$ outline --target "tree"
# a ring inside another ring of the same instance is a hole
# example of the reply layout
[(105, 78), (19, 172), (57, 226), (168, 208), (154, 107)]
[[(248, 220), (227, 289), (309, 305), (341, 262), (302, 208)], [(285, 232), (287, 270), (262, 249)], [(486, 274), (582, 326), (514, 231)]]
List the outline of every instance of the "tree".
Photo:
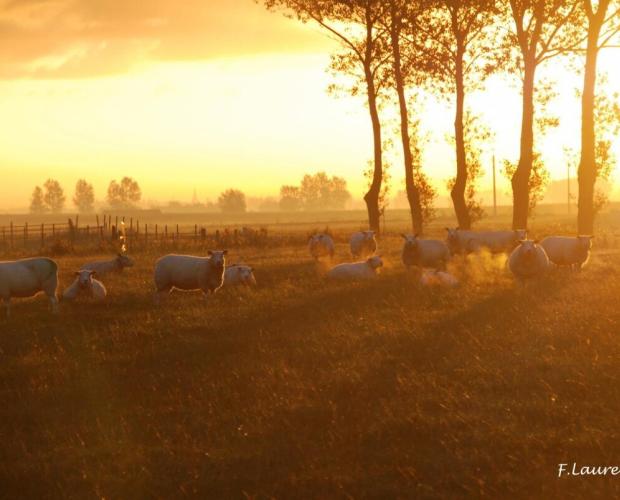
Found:
[[(618, 19), (620, 12), (620, 5), (615, 4), (613, 14), (608, 14), (614, 0), (599, 0), (595, 7), (593, 0), (582, 0), (584, 16), (587, 28), (587, 37), (585, 57), (585, 67), (582, 100), (581, 153), (578, 173), (579, 187), (578, 212), (578, 234), (592, 234), (594, 230), (594, 220), (598, 205), (600, 205), (600, 197), (595, 194), (595, 187), (596, 179), (601, 171), (600, 156), (596, 152), (602, 153), (597, 142), (595, 121), (596, 117), (596, 96), (597, 66), (598, 56), (600, 52), (620, 30), (620, 23)], [(601, 33), (606, 24), (608, 29)]]
[[(409, 0), (389, 0), (389, 9), (385, 15), (391, 50), (392, 68), (392, 74), (398, 98), (400, 118), (400, 127), (405, 173), (405, 181), (407, 197), (409, 203), (412, 226), (414, 234), (420, 234), (423, 230), (423, 216), (420, 197), (420, 192), (415, 182), (414, 169), (414, 162), (410, 132), (410, 123), (406, 92), (407, 79), (411, 76), (411, 62), (407, 63), (403, 59), (402, 49), (403, 33), (409, 25), (415, 24), (415, 19), (419, 13), (419, 2), (413, 2)], [(383, 198), (387, 199), (388, 195), (384, 194)]]
[[(464, 196), (465, 208), (467, 212), (466, 220), (470, 225), (474, 224), (483, 218), (485, 213), (480, 199), (478, 194), (477, 183), (484, 174), (481, 161), (482, 149), (481, 145), (489, 141), (491, 137), (491, 133), (489, 129), (481, 124), (476, 116), (469, 113), (465, 113), (463, 123), (464, 127), (463, 144), (465, 155), (465, 164), (467, 168), (466, 180)], [(456, 177), (449, 179), (447, 185), (449, 190), (454, 194), (454, 187), (457, 181), (458, 173)], [(462, 218), (458, 218), (460, 225)]]
[(303, 204), (300, 193), (300, 189), (296, 186), (284, 185), (280, 187), (280, 195), (279, 206), (280, 210), (293, 212), (294, 211), (298, 211), (302, 209)]
[(94, 191), (93, 186), (83, 179), (79, 179), (76, 184), (73, 199), (73, 203), (81, 213), (88, 213), (94, 211)]
[(33, 191), (31, 197), (30, 208), (30, 212), (36, 214), (40, 214), (46, 212), (47, 208), (45, 204), (44, 199), (43, 191), (40, 186), (36, 186)]
[(44, 183), (45, 193), (43, 199), (45, 203), (51, 212), (56, 214), (62, 212), (66, 199), (63, 189), (58, 181), (53, 179), (49, 179)]
[(519, 163), (515, 169), (511, 181), (513, 192), (513, 229), (527, 229), (527, 225), (530, 203), (530, 176), (532, 172), (535, 158), (534, 129), (536, 70), (543, 63), (553, 57), (563, 53), (568, 49), (577, 45), (578, 41), (574, 28), (577, 24), (578, 11), (580, 0), (509, 0), (509, 13), (514, 22), (514, 29), (507, 38), (507, 48), (506, 63), (513, 61), (522, 78), (522, 116)]
[[(533, 157), (531, 173), (528, 179), (528, 189), (529, 195), (528, 199), (527, 214), (528, 217), (533, 215), (536, 207), (543, 198), (550, 178), (549, 173), (544, 164), (542, 157), (539, 153), (534, 152)], [(510, 180), (514, 178), (515, 172), (518, 168), (518, 164), (512, 163), (508, 160), (504, 160), (504, 175)]]
[(229, 189), (220, 194), (217, 204), (220, 210), (224, 213), (246, 213), (246, 198), (244, 193), (239, 190), (233, 189)]
[(347, 184), (345, 179), (335, 176), (330, 177), (323, 171), (313, 175), (306, 174), (303, 178), (299, 189), (299, 193), (305, 210), (313, 211), (324, 210), (340, 210), (344, 209), (347, 202), (351, 197), (350, 193), (347, 190)]
[(468, 92), (479, 90), (486, 77), (494, 71), (499, 61), (494, 45), (498, 38), (496, 23), (499, 13), (494, 0), (479, 0), (474, 2), (467, 0), (432, 0), (432, 8), (426, 10), (417, 25), (418, 32), (417, 43), (420, 47), (421, 66), (429, 77), (433, 92), (443, 96), (453, 97), (455, 102), (454, 135), (454, 144), (456, 156), (456, 176), (450, 183), (450, 192), (459, 227), (468, 230), (474, 221), (471, 216), (478, 217), (482, 214), (474, 199), (475, 181), (470, 182), (470, 176), (480, 170), (476, 165), (470, 165), (468, 161), (472, 144), (468, 142), (467, 136), (471, 138), (475, 131), (468, 131), (466, 126), (474, 124), (467, 116), (465, 101)]
[(331, 67), (337, 73), (355, 77), (356, 81), (350, 89), (352, 95), (359, 94), (360, 86), (364, 87), (372, 127), (374, 160), (372, 181), (364, 197), (367, 207), (370, 228), (378, 232), (380, 223), (379, 198), (381, 190), (383, 166), (381, 120), (380, 122), (378, 99), (385, 77), (382, 72), (387, 62), (384, 34), (380, 23), (386, 11), (386, 3), (382, 0), (261, 0), (268, 9), (282, 9), (291, 16), (291, 13), (303, 22), (313, 21), (340, 42), (345, 52), (333, 55)]
[(122, 177), (120, 184), (115, 180), (111, 181), (108, 187), (107, 196), (107, 200), (111, 207), (119, 209), (133, 208), (141, 199), (141, 190), (137, 181), (129, 177)]

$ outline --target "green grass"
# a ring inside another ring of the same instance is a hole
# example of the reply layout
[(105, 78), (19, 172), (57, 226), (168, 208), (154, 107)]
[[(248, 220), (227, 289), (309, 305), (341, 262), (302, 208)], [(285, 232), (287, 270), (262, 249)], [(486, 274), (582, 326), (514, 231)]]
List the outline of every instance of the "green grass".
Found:
[[(377, 282), (355, 285), (326, 283), (303, 247), (232, 250), (231, 262), (242, 260), (256, 267), (257, 290), (224, 291), (205, 301), (200, 295), (175, 293), (160, 309), (152, 305), (152, 267), (158, 255), (153, 251), (136, 255), (137, 265), (122, 276), (108, 279), (109, 301), (104, 304), (63, 304), (59, 317), (49, 315), (45, 299), (16, 301), (11, 320), (0, 319), (0, 385), (3, 404), (0, 413), (0, 497), (169, 498), (178, 496), (312, 498), (345, 497), (575, 497), (618, 496), (620, 489), (618, 478), (557, 478), (557, 463), (612, 465), (619, 463), (620, 365), (619, 331), (620, 255), (611, 244), (602, 245), (582, 273), (558, 272), (525, 286), (514, 283), (500, 260), (481, 258), (453, 265), (463, 282), (459, 289), (440, 291), (421, 290), (413, 274), (407, 275), (399, 261), (400, 239), (394, 235), (381, 243), (387, 266)], [(66, 285), (85, 256), (59, 256), (62, 283)], [(338, 257), (347, 259), (346, 245), (339, 243)]]

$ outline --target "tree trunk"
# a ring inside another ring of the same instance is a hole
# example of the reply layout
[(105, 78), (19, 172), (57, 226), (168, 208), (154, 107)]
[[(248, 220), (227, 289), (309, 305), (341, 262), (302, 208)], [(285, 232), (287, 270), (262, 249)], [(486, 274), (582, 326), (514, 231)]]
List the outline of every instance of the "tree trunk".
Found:
[(471, 229), (471, 220), (465, 197), (465, 193), (468, 177), (467, 161), (466, 158), (464, 132), (464, 101), (465, 97), (463, 69), (463, 61), (464, 51), (460, 45), (457, 50), (455, 79), (456, 85), (456, 110), (454, 126), (455, 128), (455, 141), (456, 151), (457, 173), (454, 185), (451, 191), (451, 196), (459, 228), (464, 229)]
[(405, 174), (406, 191), (410, 209), (413, 233), (420, 234), (423, 232), (423, 217), (419, 190), (415, 184), (414, 175), (413, 157), (411, 147), (411, 141), (409, 133), (409, 121), (405, 91), (404, 76), (403, 78), (400, 45), (400, 20), (393, 11), (392, 18), (391, 40), (393, 59), (393, 68), (399, 104), (401, 127), (401, 136), (403, 151)]
[(536, 64), (533, 53), (525, 58), (524, 70), (522, 123), (520, 145), (520, 159), (516, 170), (511, 181), (513, 193), (513, 229), (527, 229), (529, 210), (529, 181), (532, 168), (534, 140), (533, 134), (534, 116), (534, 87)]
[(367, 208), (369, 220), (369, 228), (378, 233), (380, 232), (380, 218), (379, 199), (381, 188), (383, 172), (382, 145), (381, 125), (378, 111), (376, 90), (372, 74), (370, 68), (366, 68), (366, 77), (369, 111), (372, 124), (374, 156), (374, 168), (372, 181), (368, 191), (364, 197)]
[[(578, 218), (577, 222), (579, 234), (593, 234), (595, 213), (594, 204), (594, 193), (597, 174), (595, 124), (595, 103), (598, 49), (598, 40), (602, 24), (599, 14), (589, 19), (588, 34), (582, 102), (581, 153), (578, 174), (579, 189), (578, 210)], [(603, 8), (599, 6), (599, 10)]]

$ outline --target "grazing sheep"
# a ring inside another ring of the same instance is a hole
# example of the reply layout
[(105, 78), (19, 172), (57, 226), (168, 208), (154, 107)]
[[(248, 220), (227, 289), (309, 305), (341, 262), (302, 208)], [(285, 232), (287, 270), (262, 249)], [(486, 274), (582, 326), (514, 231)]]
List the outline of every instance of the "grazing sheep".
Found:
[(224, 287), (240, 285), (252, 286), (256, 286), (256, 280), (253, 272), (253, 268), (245, 265), (234, 264), (226, 267), (224, 275)]
[(97, 301), (101, 301), (105, 300), (107, 294), (107, 290), (101, 281), (93, 279), (97, 272), (88, 270), (74, 272), (76, 277), (73, 283), (64, 291), (62, 296), (63, 300), (74, 300), (81, 296), (92, 298)]
[(543, 247), (532, 240), (522, 240), (519, 246), (513, 250), (509, 258), (508, 263), (509, 268), (514, 275), (520, 279), (532, 278), (544, 275), (549, 270), (549, 259)]
[(119, 253), (115, 258), (104, 261), (97, 261), (85, 264), (79, 268), (82, 270), (88, 270), (95, 271), (100, 277), (112, 272), (122, 272), (124, 268), (133, 266), (134, 264), (133, 260), (127, 256)]
[(561, 236), (551, 236), (543, 239), (540, 244), (544, 249), (552, 263), (558, 266), (568, 266), (572, 268), (580, 269), (586, 264), (589, 259), (592, 245), (592, 236), (563, 237)]
[(420, 285), (427, 287), (441, 287), (452, 288), (457, 287), (459, 283), (456, 277), (451, 274), (444, 271), (440, 271), (436, 270), (432, 271), (428, 270), (424, 270), (420, 278)]
[(371, 256), (377, 251), (377, 244), (374, 231), (361, 231), (353, 234), (350, 239), (350, 250), (352, 255), (357, 258), (362, 258)]
[(313, 234), (310, 239), (308, 244), (310, 253), (312, 257), (316, 260), (318, 260), (322, 257), (328, 256), (333, 259), (335, 246), (332, 238), (330, 235), (323, 233)]
[(169, 293), (174, 289), (189, 291), (201, 290), (206, 296), (210, 293), (215, 293), (222, 285), (224, 281), (225, 257), (227, 250), (222, 251), (208, 251), (209, 257), (202, 257), (183, 255), (168, 255), (161, 258), (156, 262), (154, 277), (156, 288), (155, 303), (159, 304), (162, 296)]
[(328, 272), (327, 277), (334, 280), (363, 280), (375, 278), (376, 276), (377, 269), (384, 265), (380, 256), (373, 256), (365, 261), (353, 263), (346, 263), (340, 264), (334, 267)]
[(493, 253), (506, 253), (510, 252), (518, 245), (520, 240), (525, 240), (527, 232), (524, 230), (490, 231), (477, 231), (446, 228), (447, 233), (447, 243), (452, 254), (464, 254), (478, 251), (484, 248)]
[(402, 260), (404, 265), (408, 268), (412, 266), (423, 267), (427, 267), (441, 270), (445, 270), (446, 265), (450, 258), (450, 252), (446, 243), (440, 240), (424, 240), (412, 235), (401, 234), (405, 241), (402, 252)]
[(11, 313), (11, 297), (17, 297), (21, 298), (33, 296), (40, 292), (44, 292), (48, 297), (53, 312), (57, 313), (57, 302), (56, 292), (58, 284), (58, 267), (55, 261), (47, 258), (32, 258), (13, 261), (0, 261), (0, 298), (4, 300), (7, 318)]

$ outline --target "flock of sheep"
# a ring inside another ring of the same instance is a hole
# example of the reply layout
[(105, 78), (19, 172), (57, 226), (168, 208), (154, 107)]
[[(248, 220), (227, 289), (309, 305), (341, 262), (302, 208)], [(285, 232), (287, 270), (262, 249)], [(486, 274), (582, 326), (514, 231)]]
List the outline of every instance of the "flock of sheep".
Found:
[[(527, 239), (526, 231), (473, 231), (447, 228), (447, 240), (423, 239), (415, 235), (403, 235), (402, 262), (408, 268), (414, 266), (422, 269), (421, 284), (427, 286), (455, 286), (459, 283), (456, 277), (447, 272), (447, 264), (455, 255), (464, 255), (484, 249), (492, 253), (509, 253), (508, 268), (519, 279), (527, 279), (542, 275), (553, 266), (566, 266), (579, 269), (588, 261), (592, 244), (592, 236), (565, 237), (561, 236), (549, 236), (539, 242)], [(226, 266), (226, 251), (209, 251), (207, 257), (168, 254), (157, 261), (154, 269), (155, 301), (158, 305), (163, 297), (175, 289), (190, 291), (199, 290), (206, 294), (214, 293), (223, 286), (243, 285), (256, 285), (252, 267), (237, 264)], [(57, 312), (58, 265), (51, 258), (40, 257), (0, 262), (0, 298), (4, 301), (7, 316), (10, 316), (11, 298), (30, 297), (40, 292), (45, 293), (49, 299), (52, 310)], [(335, 280), (361, 280), (374, 278), (383, 261), (377, 253), (377, 243), (374, 231), (361, 231), (353, 234), (350, 240), (350, 251), (355, 258), (364, 260), (336, 265), (327, 272), (327, 278)], [(62, 294), (63, 300), (71, 301), (83, 296), (103, 301), (107, 294), (104, 284), (98, 279), (112, 272), (119, 272), (134, 265), (127, 255), (120, 254), (111, 260), (92, 262), (83, 265), (75, 274), (75, 280)], [(309, 243), (310, 255), (317, 260), (325, 257), (334, 258), (335, 246), (332, 237), (324, 232), (311, 236)]]

